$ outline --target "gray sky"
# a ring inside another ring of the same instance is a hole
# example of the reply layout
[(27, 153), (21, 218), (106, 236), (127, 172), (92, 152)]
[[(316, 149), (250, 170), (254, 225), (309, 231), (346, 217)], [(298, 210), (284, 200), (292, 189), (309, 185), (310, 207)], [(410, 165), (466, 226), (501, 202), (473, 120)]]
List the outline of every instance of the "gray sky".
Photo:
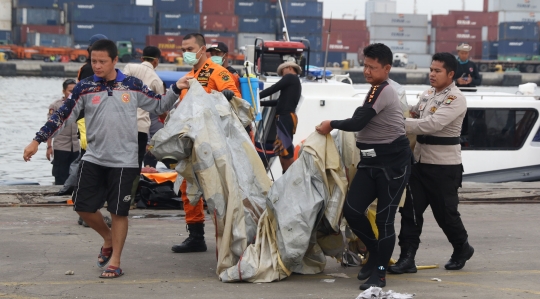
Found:
[[(469, 10), (478, 11), (482, 10), (483, 0), (451, 0), (447, 1), (425, 0), (417, 0), (417, 13), (430, 15), (435, 14), (447, 14), (449, 10), (463, 10), (463, 5), (465, 5), (465, 10)], [(356, 15), (358, 19), (365, 19), (365, 4), (366, 0), (323, 0), (324, 4), (324, 17), (329, 19), (331, 12), (334, 19), (343, 18), (352, 19)], [(397, 6), (397, 13), (414, 13), (414, 0), (396, 0)], [(138, 5), (151, 5), (152, 0), (136, 0)]]

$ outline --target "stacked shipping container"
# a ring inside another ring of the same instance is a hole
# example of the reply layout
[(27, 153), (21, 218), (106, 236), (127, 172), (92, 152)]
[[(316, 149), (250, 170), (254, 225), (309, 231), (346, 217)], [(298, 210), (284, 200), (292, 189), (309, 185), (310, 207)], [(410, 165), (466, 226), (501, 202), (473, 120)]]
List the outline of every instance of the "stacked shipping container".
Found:
[[(367, 29), (365, 20), (336, 20), (324, 19), (324, 22), (322, 35), (323, 45), (322, 50), (324, 51), (328, 48), (329, 53), (328, 60), (329, 64), (339, 63), (348, 59), (347, 56), (357, 57), (357, 52), (369, 44), (369, 32)], [(327, 48), (327, 34), (330, 29), (330, 39)], [(355, 62), (358, 59), (354, 59)]]
[(3, 41), (6, 43), (10, 42), (12, 39), (12, 33), (11, 35), (12, 27), (12, 17), (11, 0), (0, 0), (0, 42)]
[(409, 63), (413, 63), (420, 67), (428, 67), (431, 60), (428, 52), (427, 35), (428, 37), (428, 24), (427, 15), (409, 14), (372, 13), (369, 31), (370, 39), (370, 43), (383, 43), (390, 47), (393, 53), (406, 53), (409, 57)]
[(430, 47), (431, 53), (442, 52), (450, 52), (457, 55), (456, 47), (461, 43), (466, 42), (472, 46), (472, 50), (470, 56), (473, 60), (482, 58), (483, 46), (482, 42), (497, 42), (498, 20), (498, 14), (493, 12), (463, 11), (450, 11), (448, 15), (433, 15), (431, 25), (431, 43)]
[[(490, 0), (488, 4), (488, 10), (498, 13), (499, 21), (499, 40), (497, 50), (497, 58), (501, 60), (512, 61), (518, 61), (529, 60), (536, 56), (540, 55), (539, 32), (537, 21), (540, 21), (540, 0), (524, 0), (508, 1)], [(491, 47), (485, 44), (486, 48)]]

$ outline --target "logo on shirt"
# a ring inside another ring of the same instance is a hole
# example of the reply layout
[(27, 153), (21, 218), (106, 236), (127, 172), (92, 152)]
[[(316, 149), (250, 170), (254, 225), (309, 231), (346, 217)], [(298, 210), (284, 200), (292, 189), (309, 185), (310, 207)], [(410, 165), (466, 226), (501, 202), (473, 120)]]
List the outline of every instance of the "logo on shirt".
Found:
[(229, 72), (227, 71), (223, 71), (219, 73), (219, 75), (222, 79), (224, 82), (228, 82), (230, 79)]
[(446, 105), (448, 105), (452, 103), (457, 97), (452, 95), (448, 96), (445, 102)]
[(470, 67), (469, 69), (472, 74), (473, 71), (473, 67)]
[(129, 103), (130, 101), (130, 94), (128, 93), (123, 93), (121, 97), (122, 101), (125, 103)]
[(100, 96), (97, 95), (93, 97), (92, 100), (92, 104), (96, 105), (100, 103)]
[(437, 109), (438, 108), (434, 106), (430, 108), (430, 112), (433, 113), (435, 113)]

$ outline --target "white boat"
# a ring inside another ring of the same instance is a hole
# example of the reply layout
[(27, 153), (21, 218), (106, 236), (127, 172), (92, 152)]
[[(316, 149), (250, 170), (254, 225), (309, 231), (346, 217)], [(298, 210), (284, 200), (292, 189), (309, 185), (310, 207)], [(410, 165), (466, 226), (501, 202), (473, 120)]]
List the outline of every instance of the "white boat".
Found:
[[(508, 93), (484, 91), (480, 88), (478, 92), (465, 92), (468, 108), (461, 136), (462, 146), (462, 159), (464, 167), (464, 181), (483, 182), (536, 181), (540, 180), (540, 141), (533, 140), (540, 127), (539, 113), (540, 109), (540, 100), (534, 96), (517, 95)], [(304, 80), (302, 84), (302, 96), (297, 109), (298, 125), (293, 142), (297, 145), (315, 131), (315, 126), (324, 120), (344, 119), (351, 117), (356, 108), (361, 105), (369, 89), (367, 85), (363, 88), (358, 89), (351, 85), (332, 80), (325, 82)], [(416, 86), (412, 88), (405, 86), (406, 90), (407, 100), (410, 105), (417, 103), (419, 95), (429, 87)], [(281, 167), (279, 161), (273, 161), (271, 168), (275, 179), (281, 174)], [(278, 77), (266, 77), (265, 89), (278, 81)]]

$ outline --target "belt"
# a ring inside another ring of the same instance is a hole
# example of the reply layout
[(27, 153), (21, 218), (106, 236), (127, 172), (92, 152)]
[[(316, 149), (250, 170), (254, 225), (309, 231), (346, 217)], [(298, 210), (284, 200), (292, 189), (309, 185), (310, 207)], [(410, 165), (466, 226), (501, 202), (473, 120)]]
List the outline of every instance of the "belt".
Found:
[(416, 141), (421, 144), (434, 145), (459, 145), (460, 143), (460, 137), (441, 137), (425, 135), (419, 135), (416, 137)]

